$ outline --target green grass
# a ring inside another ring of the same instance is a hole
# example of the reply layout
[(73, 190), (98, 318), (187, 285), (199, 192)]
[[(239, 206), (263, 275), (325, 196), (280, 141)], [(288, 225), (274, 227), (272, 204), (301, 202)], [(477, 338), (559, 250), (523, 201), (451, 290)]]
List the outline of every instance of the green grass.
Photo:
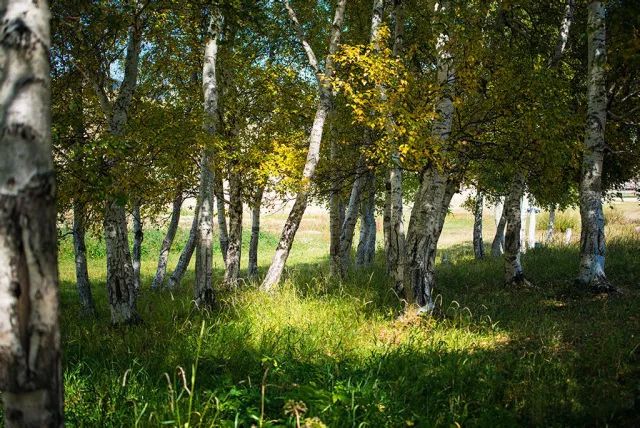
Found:
[[(244, 284), (238, 291), (219, 293), (217, 307), (210, 313), (195, 312), (191, 303), (193, 279), (192, 270), (176, 293), (148, 291), (162, 234), (146, 232), (143, 265), (144, 291), (137, 304), (145, 323), (136, 327), (110, 328), (105, 288), (104, 261), (98, 240), (89, 239), (90, 268), (99, 315), (97, 320), (80, 318), (69, 242), (61, 242), (62, 337), (64, 353), (66, 416), (68, 426), (295, 426), (296, 411), (303, 425), (339, 427), (426, 426), (582, 426), (632, 426), (640, 423), (640, 358), (639, 241), (631, 237), (610, 241), (607, 270), (611, 280), (625, 291), (621, 296), (605, 297), (581, 293), (571, 284), (577, 268), (576, 246), (530, 250), (523, 258), (526, 274), (540, 290), (506, 290), (501, 284), (502, 273), (500, 260), (474, 261), (468, 242), (450, 246), (452, 264), (438, 266), (438, 299), (445, 315), (437, 319), (399, 318), (402, 306), (388, 289), (381, 258), (372, 270), (356, 272), (342, 282), (328, 277), (326, 237), (303, 233), (295, 244), (281, 292), (269, 297), (257, 291), (255, 284)], [(262, 235), (259, 262), (263, 270), (267, 267), (278, 236), (268, 232)], [(172, 267), (187, 236), (183, 230), (171, 255)], [(217, 253), (216, 284), (222, 278), (221, 259)], [(463, 217), (456, 217), (459, 227), (468, 226)]]

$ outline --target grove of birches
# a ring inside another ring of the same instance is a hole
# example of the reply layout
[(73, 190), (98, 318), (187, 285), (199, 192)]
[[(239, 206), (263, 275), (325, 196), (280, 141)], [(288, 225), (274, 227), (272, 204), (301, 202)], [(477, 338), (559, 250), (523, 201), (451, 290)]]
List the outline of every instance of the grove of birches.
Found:
[(427, 426), (638, 426), (640, 422), (640, 206), (634, 184), (640, 175), (640, 1), (634, 0), (0, 0), (0, 374), (1, 416), (6, 427), (112, 426), (335, 427)]

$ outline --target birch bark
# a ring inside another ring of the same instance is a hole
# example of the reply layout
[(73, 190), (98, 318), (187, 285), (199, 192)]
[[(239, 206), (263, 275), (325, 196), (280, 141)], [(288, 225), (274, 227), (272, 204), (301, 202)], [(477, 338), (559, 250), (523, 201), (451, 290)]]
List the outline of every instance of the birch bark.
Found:
[(476, 259), (480, 259), (484, 258), (484, 247), (482, 233), (482, 227), (483, 229), (482, 221), (484, 201), (484, 196), (481, 191), (477, 191), (474, 209), (474, 216), (473, 239), (474, 254)]
[(85, 237), (86, 230), (85, 223), (85, 212), (83, 204), (78, 201), (73, 201), (73, 234), (76, 276), (77, 289), (83, 314), (91, 316), (95, 316), (95, 307), (92, 295), (91, 285), (88, 273)]
[(318, 84), (319, 98), (314, 121), (309, 138), (309, 147), (303, 171), (301, 187), (285, 224), (270, 267), (260, 288), (264, 291), (271, 291), (279, 282), (296, 233), (306, 208), (313, 178), (319, 158), (320, 148), (325, 121), (331, 106), (332, 92), (329, 80), (334, 75), (334, 68), (332, 56), (336, 53), (340, 39), (344, 18), (346, 0), (338, 0), (331, 30), (331, 35), (328, 55), (325, 60), (325, 68), (324, 73), (320, 70), (315, 53), (306, 39), (297, 17), (288, 0), (283, 0), (299, 41), (302, 45), (307, 56), (309, 64), (315, 73)]
[(144, 239), (143, 226), (140, 209), (140, 204), (137, 200), (133, 205), (132, 220), (133, 218), (133, 228), (134, 238), (132, 254), (132, 263), (134, 279), (134, 287), (136, 294), (140, 292), (141, 284), (141, 280), (140, 276), (141, 268), (142, 244)]
[(492, 257), (498, 257), (502, 255), (504, 251), (505, 239), (506, 213), (505, 208), (505, 202), (500, 202), (501, 207), (499, 211), (501, 213), (496, 215), (497, 220), (496, 231), (492, 244)]
[(549, 213), (549, 218), (546, 232), (545, 237), (545, 243), (546, 245), (550, 245), (552, 243), (555, 230), (555, 225), (556, 207), (557, 206), (553, 205), (550, 210)]
[(605, 272), (605, 261), (606, 251), (603, 208), (602, 207), (602, 173), (605, 145), (605, 133), (607, 101), (605, 68), (607, 60), (606, 55), (606, 9), (603, 1), (590, 1), (588, 13), (588, 69), (587, 96), (588, 102), (585, 138), (583, 148), (582, 172), (580, 186), (581, 240), (580, 247), (580, 265), (577, 282), (581, 285), (598, 292), (610, 292), (616, 290), (608, 281)]
[(167, 231), (161, 247), (158, 262), (156, 273), (152, 282), (151, 287), (152, 290), (158, 290), (163, 286), (166, 273), (169, 254), (176, 234), (178, 229), (183, 199), (182, 191), (177, 193), (172, 205), (172, 211)]
[(356, 253), (356, 266), (361, 267), (369, 266), (373, 263), (375, 256), (376, 226), (375, 217), (375, 204), (376, 182), (375, 174), (369, 170), (366, 175), (366, 183), (363, 196), (361, 199), (360, 210), (361, 225), (359, 242)]
[(262, 199), (263, 198), (264, 188), (260, 187), (257, 192), (252, 207), (252, 219), (251, 236), (249, 248), (248, 265), (248, 275), (250, 279), (255, 279), (258, 275), (258, 250), (260, 231), (260, 223)]
[(198, 201), (194, 211), (192, 223), (187, 241), (182, 251), (177, 264), (167, 283), (167, 287), (170, 289), (175, 289), (180, 283), (188, 267), (196, 246), (198, 231), (198, 223), (200, 207), (200, 203)]
[(242, 227), (243, 209), (241, 179), (237, 173), (231, 173), (229, 181), (229, 197), (230, 201), (229, 212), (229, 246), (227, 252), (227, 259), (224, 280), (225, 287), (232, 287), (236, 285), (240, 274), (242, 241)]
[(523, 175), (519, 173), (514, 179), (510, 188), (509, 193), (505, 201), (506, 228), (504, 256), (505, 270), (505, 284), (508, 286), (513, 286), (530, 285), (525, 278), (521, 263), (522, 244), (521, 233), (521, 224), (522, 218), (521, 214), (524, 192), (525, 180)]
[(51, 145), (50, 86), (48, 53), (50, 44), (48, 3), (43, 0), (3, 0), (0, 5), (0, 130), (0, 388), (4, 405), (4, 424), (8, 427), (63, 427), (63, 385), (60, 347), (55, 184)]
[(227, 262), (227, 254), (229, 243), (228, 228), (226, 218), (226, 208), (225, 203), (224, 186), (221, 174), (214, 174), (213, 189), (216, 200), (218, 226), (219, 230), (219, 239), (222, 256), (225, 266)]

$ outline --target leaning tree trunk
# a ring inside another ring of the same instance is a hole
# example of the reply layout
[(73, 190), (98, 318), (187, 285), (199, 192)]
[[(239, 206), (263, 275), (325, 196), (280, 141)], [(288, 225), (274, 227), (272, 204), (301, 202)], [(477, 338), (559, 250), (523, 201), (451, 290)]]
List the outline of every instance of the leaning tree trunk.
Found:
[(294, 204), (286, 221), (270, 267), (260, 288), (264, 291), (270, 291), (279, 283), (298, 228), (306, 209), (313, 179), (320, 154), (320, 149), (325, 122), (331, 106), (332, 92), (330, 81), (334, 74), (333, 56), (337, 51), (344, 19), (346, 0), (338, 0), (334, 18), (331, 29), (331, 35), (328, 54), (325, 61), (324, 73), (320, 70), (315, 53), (304, 36), (302, 27), (288, 0), (284, 0), (286, 8), (299, 40), (305, 50), (310, 66), (314, 69), (319, 87), (319, 99), (314, 120), (309, 137), (309, 146), (301, 181), (301, 188), (296, 197)]
[(368, 266), (373, 263), (375, 256), (376, 231), (375, 212), (375, 201), (376, 179), (372, 171), (368, 171), (366, 179), (366, 192), (360, 203), (361, 221), (360, 238), (356, 253), (356, 266), (361, 267)]
[(494, 238), (492, 242), (492, 248), (491, 253), (493, 257), (498, 257), (502, 255), (504, 251), (505, 232), (506, 220), (506, 215), (504, 207), (505, 203), (503, 198), (501, 198), (501, 201), (496, 204), (496, 232)]
[(580, 188), (581, 235), (580, 256), (580, 266), (577, 283), (598, 292), (609, 292), (615, 290), (609, 282), (605, 273), (605, 261), (606, 251), (603, 208), (602, 207), (602, 173), (605, 144), (605, 131), (607, 107), (607, 97), (605, 81), (606, 55), (606, 9), (603, 1), (591, 1), (589, 5), (588, 22), (588, 48), (589, 46), (587, 93), (588, 103), (586, 133), (583, 148), (582, 170)]
[(176, 234), (178, 229), (183, 199), (182, 191), (178, 193), (172, 204), (172, 211), (167, 231), (161, 247), (158, 262), (156, 273), (152, 282), (151, 287), (152, 290), (157, 290), (162, 287), (166, 273), (169, 254)]
[(80, 201), (74, 200), (73, 205), (73, 236), (76, 274), (77, 288), (83, 315), (95, 316), (95, 308), (88, 272), (85, 238), (86, 229), (85, 222), (85, 212), (83, 204)]
[(230, 194), (229, 195), (230, 202), (229, 211), (229, 246), (227, 252), (227, 257), (224, 281), (225, 286), (231, 287), (236, 285), (240, 274), (242, 241), (242, 226), (243, 208), (242, 197), (241, 178), (235, 173), (231, 173), (229, 183)]
[(134, 202), (132, 213), (133, 221), (133, 228), (134, 238), (132, 254), (132, 263), (134, 279), (134, 288), (137, 294), (140, 292), (141, 284), (141, 280), (140, 276), (141, 270), (142, 244), (144, 238), (143, 225), (140, 209), (140, 202)]
[(167, 286), (170, 289), (175, 289), (180, 283), (190, 263), (194, 250), (195, 251), (198, 232), (198, 223), (200, 207), (199, 201), (197, 203), (194, 211), (192, 223), (187, 241), (182, 251), (177, 264), (173, 272), (168, 281)]
[(555, 225), (556, 207), (554, 204), (550, 209), (549, 214), (549, 218), (546, 232), (545, 237), (545, 243), (546, 245), (550, 245), (552, 243), (555, 230)]
[(264, 187), (260, 187), (256, 193), (252, 208), (252, 218), (251, 237), (249, 246), (248, 267), (248, 277), (252, 279), (256, 278), (258, 275), (258, 249), (260, 233), (260, 221), (262, 200), (264, 191)]
[(60, 345), (55, 192), (55, 181), (51, 149), (50, 86), (48, 51), (50, 45), (48, 5), (44, 0), (13, 0), (3, 2), (0, 9), (2, 37), (0, 44), (0, 69), (2, 73), (0, 84), (0, 354), (0, 387), (4, 404), (4, 423), (6, 427), (63, 427), (63, 386)]
[(227, 253), (229, 245), (229, 240), (227, 223), (226, 218), (226, 211), (224, 191), (224, 186), (221, 174), (214, 174), (214, 192), (216, 200), (218, 226), (219, 232), (219, 243), (225, 267), (227, 262)]
[(484, 196), (481, 191), (477, 191), (474, 209), (473, 243), (474, 250), (474, 254), (476, 259), (480, 259), (484, 258), (484, 247), (482, 234), (483, 228), (482, 222), (483, 218), (483, 214)]
[(346, 208), (340, 235), (340, 245), (339, 250), (340, 254), (339, 265), (339, 269), (340, 275), (344, 277), (348, 271), (351, 265), (351, 254), (355, 229), (357, 223), (360, 205), (363, 183), (365, 179), (364, 172), (363, 174), (358, 167), (358, 174), (353, 184), (348, 204)]
[(507, 223), (505, 237), (504, 262), (505, 285), (512, 286), (528, 285), (521, 263), (522, 244), (521, 235), (521, 219), (522, 199), (524, 195), (524, 178), (522, 174), (518, 174), (514, 179), (510, 188), (509, 193), (505, 201), (504, 211)]

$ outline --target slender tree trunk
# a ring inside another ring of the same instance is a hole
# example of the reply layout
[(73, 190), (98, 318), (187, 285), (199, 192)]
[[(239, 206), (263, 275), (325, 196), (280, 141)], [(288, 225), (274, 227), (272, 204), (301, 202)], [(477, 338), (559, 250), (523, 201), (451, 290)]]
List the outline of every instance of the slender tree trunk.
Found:
[(604, 215), (602, 205), (602, 173), (605, 145), (605, 131), (607, 107), (607, 99), (605, 75), (606, 61), (606, 7), (603, 1), (591, 1), (589, 5), (588, 20), (588, 49), (589, 47), (587, 93), (588, 105), (586, 131), (584, 143), (580, 189), (581, 235), (580, 248), (580, 266), (577, 283), (598, 292), (610, 292), (616, 290), (608, 281), (605, 272), (605, 261), (606, 251), (604, 221)]
[(524, 178), (522, 174), (518, 174), (514, 179), (505, 202), (504, 210), (507, 222), (506, 228), (504, 257), (505, 265), (505, 285), (510, 286), (530, 285), (525, 278), (521, 262), (522, 245), (521, 234), (521, 224), (522, 218), (521, 214), (522, 204), (522, 199), (524, 195)]
[(484, 247), (482, 233), (483, 227), (482, 223), (483, 217), (484, 195), (481, 191), (477, 191), (474, 210), (473, 244), (474, 250), (474, 254), (476, 259), (480, 259), (484, 258)]
[[(391, 157), (392, 164), (388, 171), (385, 186), (385, 205), (384, 220), (385, 242), (385, 257), (387, 270), (391, 278), (394, 291), (399, 295), (402, 293), (404, 281), (404, 272), (406, 265), (406, 239), (404, 229), (403, 208), (402, 173), (400, 165), (398, 152), (394, 151)], [(403, 45), (404, 31), (404, 8), (402, 0), (394, 0), (393, 14), (395, 19), (393, 53), (396, 58), (400, 57)], [(381, 0), (374, 0), (374, 9), (383, 7)], [(392, 128), (392, 118), (388, 118), (388, 129)], [(385, 101), (386, 95), (381, 87), (381, 98)]]
[(304, 36), (302, 28), (295, 13), (291, 7), (288, 0), (285, 0), (285, 6), (296, 31), (299, 41), (303, 46), (308, 58), (309, 64), (315, 71), (319, 87), (319, 100), (314, 121), (309, 138), (309, 147), (305, 164), (303, 171), (301, 189), (298, 193), (295, 201), (284, 227), (271, 265), (260, 288), (264, 291), (271, 291), (279, 282), (296, 233), (307, 206), (311, 183), (314, 176), (320, 153), (320, 148), (325, 121), (331, 106), (332, 95), (329, 79), (334, 75), (334, 69), (332, 57), (337, 51), (344, 19), (346, 0), (338, 0), (331, 30), (331, 35), (329, 47), (329, 53), (325, 61), (325, 69), (323, 74), (320, 69), (315, 54)]
[(553, 205), (550, 210), (549, 213), (549, 219), (547, 228), (545, 236), (545, 243), (546, 245), (550, 245), (552, 243), (555, 230), (555, 225), (556, 207), (557, 206)]
[(136, 201), (133, 206), (133, 228), (134, 238), (132, 256), (133, 257), (132, 261), (134, 280), (134, 288), (137, 294), (140, 292), (141, 284), (141, 280), (140, 276), (141, 268), (142, 244), (144, 237), (143, 228), (143, 224), (140, 211), (140, 203)]
[(168, 281), (167, 285), (169, 289), (175, 289), (180, 283), (188, 267), (194, 251), (195, 251), (198, 232), (198, 223), (200, 207), (200, 203), (198, 201), (194, 211), (192, 223), (187, 241), (182, 251), (177, 264), (173, 272)]
[(375, 256), (376, 226), (375, 217), (375, 202), (376, 178), (372, 171), (368, 171), (366, 178), (366, 189), (360, 204), (361, 222), (360, 237), (358, 247), (356, 253), (356, 266), (361, 267), (368, 266), (373, 263)]
[(230, 187), (229, 226), (229, 246), (227, 252), (227, 258), (224, 282), (226, 287), (231, 287), (236, 285), (240, 274), (242, 242), (242, 229), (243, 207), (242, 197), (241, 178), (236, 174), (232, 172), (229, 183)]
[(0, 44), (0, 148), (0, 388), (4, 405), (4, 423), (6, 427), (63, 427), (63, 385), (60, 346), (55, 184), (51, 147), (50, 86), (48, 51), (50, 45), (48, 5), (46, 1), (13, 0), (4, 2), (0, 10), (2, 37)]
[(256, 193), (252, 209), (252, 221), (251, 236), (249, 248), (248, 276), (252, 279), (256, 278), (258, 275), (258, 249), (260, 233), (260, 224), (261, 208), (264, 189), (262, 186)]
[(85, 212), (83, 204), (75, 199), (73, 205), (73, 234), (75, 261), (77, 288), (83, 315), (95, 316), (95, 308), (88, 272), (85, 239), (85, 234), (86, 230), (85, 223)]
[(178, 229), (183, 199), (182, 191), (179, 191), (172, 204), (172, 211), (167, 231), (161, 247), (158, 262), (156, 273), (152, 282), (151, 287), (152, 290), (157, 290), (162, 287), (166, 273), (169, 254), (176, 234)]
[(358, 218), (363, 184), (365, 177), (358, 167), (358, 175), (353, 183), (348, 205), (346, 209), (340, 235), (340, 252), (339, 271), (341, 276), (345, 276), (351, 265), (351, 253), (355, 228)]
[(222, 256), (226, 267), (227, 262), (227, 253), (229, 245), (229, 240), (227, 223), (226, 218), (226, 211), (224, 191), (224, 186), (221, 174), (214, 174), (214, 193), (216, 198), (217, 210), (217, 218), (219, 229), (219, 239)]
[(528, 245), (530, 249), (535, 249), (536, 245), (536, 239), (537, 217), (537, 208), (532, 205), (529, 210), (529, 214), (528, 237)]
[[(201, 166), (200, 191), (199, 195), (200, 207), (198, 218), (198, 230), (196, 244), (196, 252), (194, 298), (197, 306), (210, 307), (215, 303), (212, 280), (213, 256), (213, 207), (214, 203), (213, 182), (214, 177), (211, 167), (211, 163), (213, 159), (213, 154), (211, 148), (205, 148), (202, 155)], [(210, 20), (205, 48), (203, 72), (204, 122), (203, 126), (206, 132), (212, 136), (217, 132), (218, 98), (218, 87), (216, 69), (218, 50), (218, 40), (222, 27), (222, 17), (217, 9), (212, 12)]]
[(506, 216), (506, 212), (503, 205), (503, 209), (501, 209), (500, 217), (497, 226), (495, 235), (492, 244), (492, 257), (498, 257), (502, 255), (504, 251), (505, 241), (505, 228), (507, 220)]
[(527, 214), (529, 210), (529, 199), (526, 193), (524, 193), (521, 198), (520, 217), (521, 215), (520, 224), (521, 228), (520, 229), (520, 247), (522, 254), (526, 253), (527, 249), (526, 232), (526, 224)]
[[(341, 192), (343, 184), (341, 178), (333, 177), (330, 194), (329, 204), (330, 226), (330, 273), (332, 277), (340, 276), (342, 272), (341, 268), (340, 249), (340, 236), (345, 217), (345, 205)], [(333, 116), (334, 110), (333, 108), (331, 113), (332, 117), (330, 131), (330, 159), (333, 171), (339, 169), (338, 149), (336, 139)]]

